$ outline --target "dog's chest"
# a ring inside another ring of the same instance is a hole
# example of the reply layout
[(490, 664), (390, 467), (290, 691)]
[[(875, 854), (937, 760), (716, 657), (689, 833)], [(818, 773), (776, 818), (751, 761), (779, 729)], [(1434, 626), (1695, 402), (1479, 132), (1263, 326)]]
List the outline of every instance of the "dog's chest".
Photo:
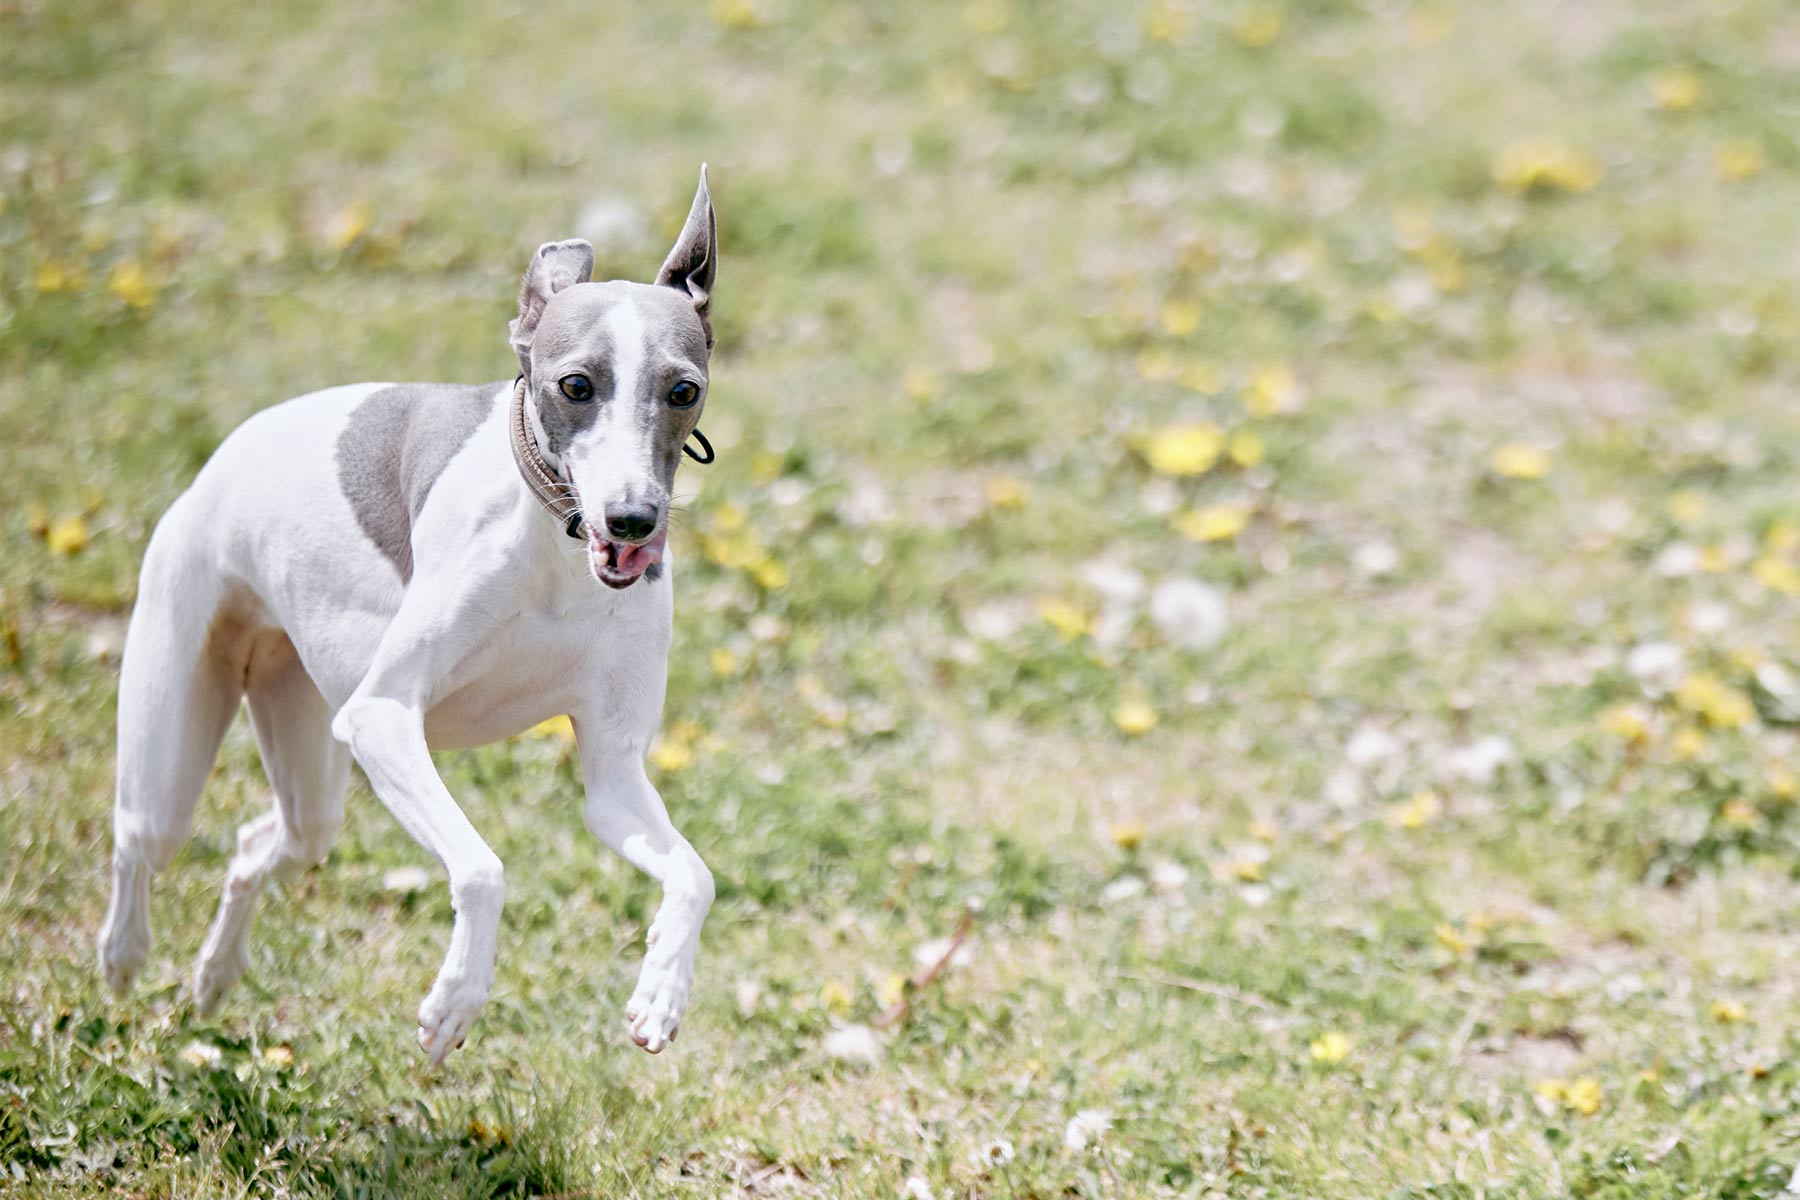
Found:
[[(604, 614), (562, 615), (540, 609), (524, 611), (503, 622), (493, 634), (469, 652), (447, 678), (426, 718), (427, 739), (434, 748), (457, 748), (485, 744), (513, 736), (546, 719), (639, 694), (652, 687), (659, 704), (666, 665), (666, 638), (656, 639), (645, 614), (626, 604)], [(662, 653), (646, 654), (658, 645)]]

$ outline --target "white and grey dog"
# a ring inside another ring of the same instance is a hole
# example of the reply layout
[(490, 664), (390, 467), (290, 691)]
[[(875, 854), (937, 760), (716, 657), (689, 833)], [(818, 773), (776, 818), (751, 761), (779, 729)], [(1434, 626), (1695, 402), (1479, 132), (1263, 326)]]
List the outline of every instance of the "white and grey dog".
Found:
[[(541, 245), (526, 272), (511, 337), (522, 375), (516, 385), (356, 384), (310, 394), (260, 412), (232, 433), (159, 523), (149, 544), (122, 661), (112, 899), (99, 940), (100, 967), (114, 992), (125, 993), (149, 951), (148, 883), (187, 840), (196, 803), (242, 696), (273, 791), (272, 811), (240, 828), (218, 911), (193, 974), (197, 1008), (209, 1012), (244, 972), (253, 907), (264, 884), (322, 860), (340, 827), (352, 756), (395, 817), (447, 870), (455, 916), (445, 961), (419, 1012), (419, 1041), (434, 1066), (463, 1041), (493, 984), (504, 869), (440, 779), (428, 752), (493, 742), (566, 712), (579, 742), (588, 829), (663, 886), (638, 983), (624, 1011), (629, 1037), (651, 1053), (673, 1040), (689, 996), (699, 932), (715, 893), (710, 872), (672, 823), (642, 764), (663, 708), (673, 605), (665, 545), (673, 477), (707, 394), (717, 239), (704, 166), (688, 219), (654, 284), (590, 281), (593, 247), (578, 239)], [(584, 541), (579, 567), (569, 537)]]

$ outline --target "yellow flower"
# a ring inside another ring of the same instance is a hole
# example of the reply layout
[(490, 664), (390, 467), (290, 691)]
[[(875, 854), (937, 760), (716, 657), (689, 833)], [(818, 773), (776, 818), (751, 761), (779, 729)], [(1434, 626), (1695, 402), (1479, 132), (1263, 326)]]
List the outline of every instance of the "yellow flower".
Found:
[(1717, 545), (1709, 545), (1701, 548), (1697, 562), (1700, 571), (1711, 574), (1723, 574), (1730, 569), (1731, 563), (1724, 547)]
[(1766, 555), (1755, 560), (1751, 565), (1751, 573), (1758, 582), (1771, 590), (1788, 595), (1800, 595), (1800, 567), (1771, 555)]
[(1251, 467), (1262, 463), (1266, 456), (1266, 447), (1263, 439), (1254, 429), (1241, 428), (1231, 433), (1228, 442), (1227, 453), (1232, 462), (1241, 467)]
[(782, 455), (766, 450), (761, 450), (752, 457), (749, 470), (751, 480), (756, 484), (765, 485), (780, 477), (783, 472), (785, 464)]
[(766, 591), (775, 591), (786, 587), (790, 581), (788, 570), (782, 563), (766, 555), (749, 565), (749, 573), (758, 585)]
[(1016, 477), (1008, 475), (994, 476), (986, 481), (985, 490), (989, 504), (996, 508), (1005, 509), (1018, 509), (1023, 507), (1029, 494), (1028, 484)]
[(1490, 465), (1494, 472), (1503, 477), (1517, 479), (1539, 479), (1545, 477), (1551, 469), (1551, 458), (1548, 452), (1540, 447), (1526, 443), (1510, 443), (1496, 448), (1490, 459)]
[(1543, 1080), (1536, 1087), (1537, 1093), (1553, 1103), (1585, 1116), (1591, 1116), (1600, 1108), (1603, 1096), (1602, 1088), (1598, 1080), (1592, 1077), (1582, 1077), (1572, 1080), (1551, 1077)]
[(136, 259), (127, 259), (116, 265), (109, 278), (108, 290), (117, 299), (135, 309), (145, 310), (155, 302), (156, 290), (142, 266)]
[(727, 30), (746, 30), (766, 24), (766, 18), (757, 5), (748, 0), (714, 0), (709, 7), (709, 14), (714, 23)]
[(90, 542), (90, 532), (84, 519), (79, 516), (72, 516), (55, 521), (49, 525), (44, 535), (51, 553), (58, 556), (72, 556), (81, 552)]
[(1215, 395), (1223, 390), (1226, 382), (1224, 373), (1216, 363), (1203, 360), (1195, 360), (1189, 362), (1180, 368), (1178, 378), (1181, 385), (1190, 390), (1209, 395)]
[(1720, 178), (1728, 182), (1740, 182), (1760, 174), (1766, 166), (1766, 157), (1761, 145), (1749, 139), (1732, 139), (1722, 144), (1715, 154), (1714, 167)]
[(326, 245), (334, 251), (342, 252), (369, 230), (372, 220), (372, 210), (366, 202), (357, 201), (340, 208), (328, 221), (324, 232)]
[(1249, 510), (1240, 505), (1220, 504), (1197, 510), (1184, 510), (1170, 519), (1177, 532), (1192, 540), (1204, 542), (1227, 540), (1235, 537), (1248, 526)]
[(1568, 1083), (1565, 1090), (1564, 1103), (1568, 1108), (1585, 1116), (1594, 1115), (1601, 1106), (1603, 1095), (1602, 1087), (1598, 1080), (1592, 1077), (1580, 1077)]
[(1112, 826), (1110, 833), (1112, 839), (1119, 848), (1129, 851), (1137, 849), (1142, 841), (1144, 831), (1141, 825), (1135, 822), (1121, 822)]
[(1744, 1022), (1748, 1019), (1748, 1011), (1745, 1005), (1737, 1001), (1715, 1000), (1710, 1007), (1710, 1014), (1714, 1020), (1722, 1024), (1732, 1024)]
[(1704, 756), (1710, 748), (1709, 740), (1697, 727), (1685, 725), (1675, 732), (1670, 741), (1670, 750), (1677, 759), (1683, 761), (1694, 761)]
[(1192, 11), (1168, 0), (1158, 0), (1149, 7), (1143, 18), (1144, 32), (1152, 41), (1174, 44), (1186, 41), (1194, 26), (1194, 15)]
[(883, 1008), (890, 1008), (899, 1003), (904, 996), (906, 983), (905, 975), (890, 972), (879, 981), (875, 988), (875, 993), (878, 1004)]
[(714, 674), (722, 677), (733, 675), (738, 671), (740, 664), (738, 657), (731, 651), (722, 647), (716, 647), (711, 651), (710, 664)]
[(1175, 378), (1181, 369), (1179, 361), (1172, 351), (1161, 348), (1149, 348), (1139, 354), (1135, 363), (1139, 376), (1148, 382), (1160, 382)]
[(575, 741), (575, 733), (571, 718), (566, 714), (552, 717), (538, 723), (527, 730), (524, 736), (530, 738), (554, 738), (569, 742)]
[(905, 370), (902, 380), (902, 388), (906, 395), (914, 401), (923, 403), (933, 399), (941, 392), (941, 378), (936, 370), (928, 366), (916, 365)]
[(1675, 702), (1681, 709), (1696, 716), (1713, 728), (1724, 729), (1739, 727), (1749, 722), (1754, 715), (1754, 707), (1748, 697), (1708, 674), (1698, 673), (1683, 680), (1674, 693)]
[(1112, 714), (1112, 719), (1119, 730), (1129, 736), (1140, 736), (1147, 733), (1155, 727), (1158, 721), (1158, 715), (1152, 706), (1140, 699), (1121, 703)]
[(1160, 324), (1165, 332), (1173, 336), (1182, 337), (1193, 333), (1200, 325), (1202, 313), (1198, 303), (1190, 298), (1175, 297), (1167, 300), (1162, 304), (1159, 315)]
[(1642, 712), (1636, 705), (1618, 704), (1604, 711), (1600, 717), (1600, 725), (1603, 730), (1635, 747), (1640, 747), (1648, 741), (1649, 727)]
[(1448, 923), (1439, 923), (1434, 928), (1434, 935), (1438, 943), (1456, 958), (1465, 959), (1473, 956), (1474, 944), (1452, 925)]
[(1217, 426), (1209, 423), (1192, 423), (1166, 427), (1143, 439), (1142, 452), (1150, 468), (1158, 474), (1180, 477), (1204, 474), (1216, 464), (1225, 444), (1223, 431)]
[(1770, 523), (1764, 535), (1763, 542), (1764, 547), (1771, 555), (1800, 550), (1800, 522), (1778, 519)]
[(691, 765), (694, 760), (694, 752), (687, 742), (676, 739), (659, 739), (651, 748), (646, 756), (649, 762), (660, 771), (666, 773), (677, 772)]
[(1674, 67), (1658, 71), (1651, 79), (1651, 90), (1657, 105), (1665, 110), (1682, 111), (1692, 108), (1701, 98), (1702, 90), (1701, 80), (1696, 73), (1686, 67)]
[(1279, 837), (1279, 828), (1271, 822), (1259, 819), (1252, 821), (1248, 827), (1248, 833), (1254, 839), (1267, 843), (1271, 843)]
[(80, 268), (60, 260), (51, 259), (44, 262), (37, 269), (34, 276), (34, 286), (39, 293), (52, 293), (79, 290), (85, 280)]
[(265, 1061), (274, 1066), (284, 1068), (293, 1066), (295, 1062), (295, 1056), (291, 1047), (284, 1045), (272, 1045), (264, 1048), (262, 1055)]
[(1404, 802), (1396, 802), (1388, 807), (1387, 820), (1390, 825), (1404, 829), (1419, 829), (1436, 819), (1442, 813), (1442, 802), (1435, 793), (1421, 789)]
[(1092, 620), (1087, 613), (1069, 602), (1054, 598), (1045, 598), (1038, 603), (1038, 611), (1043, 620), (1053, 627), (1064, 641), (1071, 641), (1089, 632)]
[(1724, 824), (1738, 829), (1751, 830), (1759, 828), (1763, 823), (1762, 815), (1755, 806), (1740, 798), (1734, 798), (1721, 806), (1719, 817)]
[(1340, 1064), (1347, 1058), (1354, 1046), (1354, 1040), (1346, 1034), (1336, 1030), (1323, 1033), (1308, 1046), (1312, 1061), (1329, 1066)]
[(1773, 798), (1784, 803), (1790, 803), (1800, 796), (1800, 774), (1779, 764), (1770, 764), (1765, 773), (1765, 782)]
[(1254, 883), (1262, 881), (1265, 873), (1263, 865), (1258, 859), (1245, 857), (1232, 860), (1226, 864), (1226, 873), (1238, 882)]
[(1255, 369), (1247, 386), (1244, 401), (1246, 411), (1253, 417), (1264, 418), (1292, 410), (1298, 404), (1298, 388), (1295, 376), (1289, 368), (1280, 364), (1267, 364)]
[(1498, 155), (1493, 166), (1493, 177), (1501, 186), (1520, 193), (1557, 190), (1576, 193), (1591, 190), (1603, 177), (1604, 169), (1594, 157), (1554, 138), (1537, 137), (1512, 142)]
[(733, 533), (716, 536), (702, 535), (700, 540), (703, 551), (708, 559), (721, 566), (732, 568), (748, 568), (765, 557), (762, 547), (749, 531), (738, 531)]
[(721, 505), (712, 512), (710, 522), (714, 531), (723, 534), (733, 533), (744, 528), (749, 516), (741, 506), (728, 502)]
[(836, 980), (825, 983), (820, 992), (820, 1003), (831, 1012), (843, 1013), (849, 1010), (853, 1002), (853, 995), (850, 989)]
[(1265, 4), (1252, 4), (1239, 10), (1232, 23), (1233, 34), (1242, 45), (1252, 48), (1264, 47), (1274, 42), (1281, 34), (1284, 24), (1284, 17), (1280, 9)]
[(1707, 508), (1707, 498), (1705, 493), (1696, 488), (1682, 488), (1670, 494), (1664, 504), (1664, 509), (1670, 519), (1680, 524), (1689, 525), (1700, 521), (1705, 515)]

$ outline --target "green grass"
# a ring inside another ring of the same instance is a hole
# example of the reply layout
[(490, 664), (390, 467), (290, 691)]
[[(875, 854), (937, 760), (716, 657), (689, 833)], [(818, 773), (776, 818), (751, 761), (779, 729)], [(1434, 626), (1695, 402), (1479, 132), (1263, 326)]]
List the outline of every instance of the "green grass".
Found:
[[(1373, 3), (825, 5), (803, 0), (724, 0), (711, 7), (240, 5), (5, 5), (0, 183), (0, 745), (0, 1189), (23, 1197), (896, 1195), (917, 1176), (938, 1196), (1777, 1197), (1800, 1159), (1800, 412), (1799, 19), (1787, 3)], [(677, 638), (663, 794), (720, 883), (681, 1042), (652, 1060), (620, 1028), (656, 889), (586, 836), (568, 748), (543, 737), (438, 759), (448, 784), (509, 868), (498, 986), (467, 1047), (429, 1076), (411, 1037), (450, 924), (446, 890), (390, 887), (390, 871), (429, 863), (359, 782), (332, 858), (266, 900), (246, 982), (213, 1021), (195, 1017), (184, 989), (239, 823), (261, 811), (265, 785), (246, 726), (230, 734), (190, 844), (154, 889), (155, 954), (134, 997), (110, 1001), (91, 963), (106, 890), (116, 653), (149, 529), (227, 431), (259, 407), (334, 382), (504, 377), (514, 282), (532, 248), (619, 212), (598, 273), (648, 278), (681, 223), (699, 160), (710, 160), (723, 249), (709, 429), (721, 461), (685, 471)], [(826, 1053), (834, 1029), (873, 1022), (921, 950), (975, 910), (969, 957), (917, 990), (867, 1066)], [(1120, 583), (1204, 579), (1227, 594), (1232, 627), (1216, 646), (1183, 648)], [(1238, 436), (1239, 457), (1178, 478), (1151, 469), (1162, 431), (1199, 421)], [(1670, 694), (1632, 669), (1634, 647), (1679, 646)], [(1085, 1152), (1063, 1146), (1072, 1116), (1107, 1109), (1112, 1128)], [(1546, 451), (1541, 478), (1504, 475), (1493, 455), (1512, 443)], [(1209, 542), (1179, 532), (1216, 505), (1245, 527)], [(1485, 774), (1462, 753), (1489, 737), (1510, 751)], [(1158, 721), (1132, 735), (1117, 720), (1142, 701)]]

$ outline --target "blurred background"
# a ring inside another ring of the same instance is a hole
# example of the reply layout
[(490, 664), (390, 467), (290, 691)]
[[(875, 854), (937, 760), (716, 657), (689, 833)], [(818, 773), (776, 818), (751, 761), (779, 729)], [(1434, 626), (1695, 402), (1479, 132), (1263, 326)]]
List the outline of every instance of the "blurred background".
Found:
[[(1284, 0), (1103, 3), (315, 4), (8, 2), (0, 6), (0, 541), (0, 1167), (24, 1196), (465, 1195), (1776, 1197), (1800, 1145), (1800, 252), (1800, 11), (1782, 0)], [(542, 240), (590, 238), (598, 277), (650, 278), (682, 223), (700, 161), (709, 161), (722, 247), (707, 428), (720, 462), (680, 473), (678, 632), (654, 778), (720, 885), (680, 1046), (650, 1060), (619, 1029), (656, 890), (586, 836), (566, 724), (439, 764), (510, 873), (498, 988), (467, 1048), (429, 1078), (410, 1040), (451, 916), (440, 874), (359, 781), (333, 858), (266, 901), (246, 985), (211, 1022), (194, 1017), (184, 989), (239, 824), (266, 802), (247, 722), (229, 736), (190, 845), (155, 890), (156, 951), (134, 999), (109, 1002), (90, 963), (106, 893), (116, 662), (149, 530), (227, 432), (256, 409), (352, 380), (504, 380), (518, 274)]]

